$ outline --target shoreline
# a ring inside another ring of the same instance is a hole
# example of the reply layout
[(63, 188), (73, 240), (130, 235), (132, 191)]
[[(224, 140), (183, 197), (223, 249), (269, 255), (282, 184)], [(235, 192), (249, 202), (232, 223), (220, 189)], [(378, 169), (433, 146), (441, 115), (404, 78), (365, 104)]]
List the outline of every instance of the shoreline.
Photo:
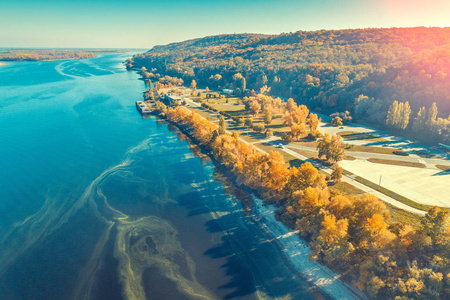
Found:
[(265, 205), (262, 200), (253, 194), (250, 194), (254, 207), (252, 210), (252, 218), (259, 226), (275, 243), (281, 252), (287, 263), (295, 272), (299, 276), (303, 278), (313, 286), (319, 289), (321, 292), (334, 299), (368, 299), (365, 295), (356, 288), (342, 281), (339, 274), (334, 272), (327, 267), (315, 261), (311, 261), (308, 259), (311, 248), (306, 241), (300, 238), (297, 231), (288, 228), (280, 221), (276, 220), (275, 213), (276, 208), (272, 205)]
[[(297, 231), (289, 229), (280, 221), (276, 220), (274, 212), (276, 208), (272, 205), (265, 205), (261, 199), (255, 195), (254, 191), (244, 186), (238, 186), (251, 196), (253, 206), (251, 210), (252, 215), (251, 217), (276, 246), (280, 251), (285, 262), (293, 273), (307, 281), (313, 288), (317, 288), (320, 292), (333, 299), (343, 300), (346, 299), (368, 299), (365, 295), (355, 287), (342, 281), (339, 274), (334, 272), (327, 267), (316, 261), (309, 261), (310, 246), (307, 242), (300, 238)], [(214, 165), (220, 169), (229, 180), (236, 184), (234, 177), (227, 168), (218, 161), (189, 133), (189, 128), (183, 128), (178, 124), (156, 114), (152, 114), (157, 118), (161, 119), (174, 126), (187, 137), (206, 155), (211, 159)]]

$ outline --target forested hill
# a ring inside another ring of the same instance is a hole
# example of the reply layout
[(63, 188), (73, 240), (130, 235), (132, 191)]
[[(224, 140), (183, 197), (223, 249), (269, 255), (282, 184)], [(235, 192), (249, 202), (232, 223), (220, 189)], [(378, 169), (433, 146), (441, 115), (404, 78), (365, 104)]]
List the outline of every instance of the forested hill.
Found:
[[(410, 103), (411, 113), (406, 127), (391, 128), (413, 134), (413, 127), (422, 130), (425, 125), (430, 132), (429, 139), (449, 140), (450, 88), (450, 28), (410, 28), (335, 30), (327, 30), (308, 32), (301, 31), (278, 35), (265, 35), (243, 34), (214, 36), (156, 47), (145, 53), (134, 56), (128, 63), (129, 67), (146, 67), (155, 78), (166, 75), (181, 77), (186, 83), (195, 78), (198, 84), (214, 88), (223, 87), (237, 88), (240, 93), (242, 88), (257, 91), (264, 85), (271, 87), (271, 94), (293, 98), (299, 103), (306, 103), (309, 107), (331, 112), (348, 110), (354, 118), (364, 119), (374, 124), (385, 126), (387, 113), (394, 101)], [(417, 114), (422, 107), (426, 107), (419, 118), (431, 118), (427, 124), (414, 124)], [(240, 72), (245, 79), (243, 86), (240, 76), (232, 76)], [(436, 117), (435, 113), (434, 102), (436, 102), (438, 112)], [(422, 116), (430, 111), (428, 116)]]
[(91, 58), (96, 57), (97, 54), (116, 53), (123, 53), (128, 50), (122, 49), (18, 49), (0, 48), (0, 61), (34, 61), (53, 60), (76, 59), (80, 59)]

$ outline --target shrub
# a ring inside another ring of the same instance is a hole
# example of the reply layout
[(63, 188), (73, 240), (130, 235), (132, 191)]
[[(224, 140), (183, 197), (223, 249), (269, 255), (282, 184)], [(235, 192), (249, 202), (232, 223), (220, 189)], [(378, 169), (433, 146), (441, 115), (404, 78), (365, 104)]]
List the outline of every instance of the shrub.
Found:
[(403, 156), (408, 156), (410, 155), (406, 152), (402, 150), (397, 150), (393, 151), (393, 154)]
[(263, 132), (265, 130), (265, 126), (262, 124), (254, 124), (256, 125), (252, 125), (254, 126), (252, 127), (254, 131), (259, 132)]

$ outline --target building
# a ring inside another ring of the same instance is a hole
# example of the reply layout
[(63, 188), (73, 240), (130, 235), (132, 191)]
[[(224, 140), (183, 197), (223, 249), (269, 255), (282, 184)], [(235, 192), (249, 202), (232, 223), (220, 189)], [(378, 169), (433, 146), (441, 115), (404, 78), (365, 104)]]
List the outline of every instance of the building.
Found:
[(234, 93), (234, 89), (222, 89), (222, 93), (226, 95), (233, 95)]
[(177, 101), (181, 102), (184, 98), (186, 96), (180, 96), (176, 95), (173, 93), (167, 93), (169, 94), (165, 94), (165, 100), (169, 102), (170, 103), (174, 103), (172, 102)]

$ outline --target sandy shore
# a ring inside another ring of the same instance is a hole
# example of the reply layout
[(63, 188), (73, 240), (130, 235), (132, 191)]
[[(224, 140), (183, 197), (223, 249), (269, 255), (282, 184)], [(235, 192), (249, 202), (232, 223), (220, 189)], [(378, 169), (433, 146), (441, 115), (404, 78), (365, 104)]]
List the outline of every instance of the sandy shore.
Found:
[(255, 221), (265, 230), (267, 235), (273, 238), (283, 252), (287, 260), (299, 275), (306, 279), (312, 284), (316, 286), (322, 291), (334, 299), (366, 299), (365, 295), (352, 286), (343, 282), (339, 279), (339, 275), (317, 262), (312, 262), (308, 260), (310, 250), (310, 246), (298, 236), (297, 231), (291, 230), (281, 223), (276, 220), (274, 215), (275, 207), (264, 205), (261, 199), (252, 196), (255, 207), (253, 211)]
[(8, 64), (4, 62), (0, 62), (0, 66), (3, 66)]

